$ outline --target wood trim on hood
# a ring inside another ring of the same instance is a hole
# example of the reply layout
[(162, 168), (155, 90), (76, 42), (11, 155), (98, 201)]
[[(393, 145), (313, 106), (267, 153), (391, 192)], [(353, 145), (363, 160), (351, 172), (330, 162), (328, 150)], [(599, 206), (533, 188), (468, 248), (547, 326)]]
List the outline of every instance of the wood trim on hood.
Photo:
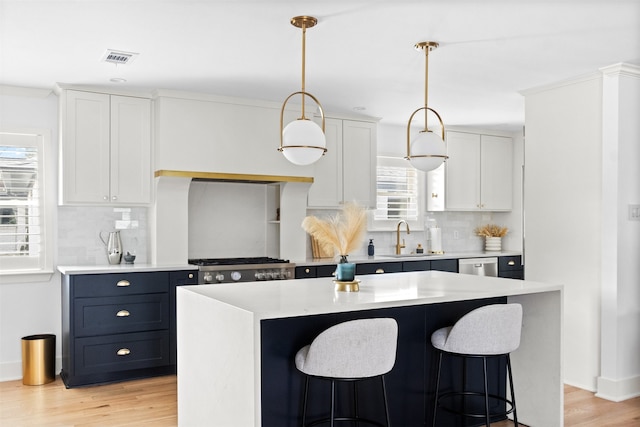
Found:
[(314, 183), (314, 177), (287, 176), (248, 174), (222, 173), (208, 172), (185, 171), (167, 170), (157, 170), (154, 174), (155, 177), (168, 177), (191, 178), (197, 180), (228, 182), (263, 183), (293, 182)]

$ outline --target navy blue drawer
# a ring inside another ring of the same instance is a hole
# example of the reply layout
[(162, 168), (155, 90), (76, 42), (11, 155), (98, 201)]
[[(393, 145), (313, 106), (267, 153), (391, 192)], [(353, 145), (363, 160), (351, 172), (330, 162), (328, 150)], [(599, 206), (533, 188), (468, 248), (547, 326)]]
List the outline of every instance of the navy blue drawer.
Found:
[(295, 267), (295, 279), (312, 278), (316, 278), (317, 276), (316, 267), (312, 266), (301, 266), (299, 267)]
[(170, 364), (170, 331), (154, 331), (156, 332), (135, 333), (94, 337), (80, 338), (75, 341), (74, 362), (76, 375), (81, 375), (157, 367)]
[(498, 258), (498, 268), (500, 272), (512, 270), (521, 270), (524, 268), (521, 264), (521, 256), (503, 256)]
[(356, 274), (378, 274), (399, 272), (403, 271), (403, 262), (388, 262), (386, 263), (368, 263), (356, 264)]
[(120, 297), (86, 298), (75, 298), (74, 303), (74, 333), (75, 337), (105, 334), (111, 334), (165, 329), (169, 329), (169, 294), (164, 292), (159, 294), (135, 295)]
[(168, 292), (169, 288), (169, 277), (167, 272), (144, 272), (140, 273), (126, 273), (106, 274), (84, 275), (72, 276), (74, 297), (118, 296), (148, 293)]

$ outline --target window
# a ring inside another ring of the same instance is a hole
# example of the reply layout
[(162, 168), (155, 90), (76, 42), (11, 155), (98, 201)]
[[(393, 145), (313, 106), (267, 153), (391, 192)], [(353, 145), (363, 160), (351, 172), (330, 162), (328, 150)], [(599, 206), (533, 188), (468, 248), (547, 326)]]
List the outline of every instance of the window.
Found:
[(50, 252), (48, 248), (52, 244), (46, 237), (48, 219), (45, 214), (43, 165), (44, 161), (44, 135), (36, 133), (20, 133), (0, 132), (0, 262), (2, 274), (19, 274), (44, 272), (51, 269)]
[(395, 225), (401, 218), (419, 225), (422, 212), (420, 202), (422, 191), (421, 178), (422, 174), (412, 167), (405, 159), (392, 157), (378, 156), (377, 171), (377, 206), (372, 218), (378, 227), (385, 227), (385, 225)]

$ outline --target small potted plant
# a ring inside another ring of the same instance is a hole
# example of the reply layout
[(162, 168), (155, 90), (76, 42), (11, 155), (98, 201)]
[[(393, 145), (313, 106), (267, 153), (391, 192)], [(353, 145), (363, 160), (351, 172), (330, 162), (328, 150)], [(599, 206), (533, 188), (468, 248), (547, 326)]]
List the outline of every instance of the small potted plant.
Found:
[(354, 203), (346, 203), (342, 211), (327, 219), (321, 219), (314, 216), (305, 217), (302, 223), (303, 229), (309, 234), (313, 236), (321, 247), (325, 250), (333, 253), (339, 255), (340, 260), (336, 270), (336, 279), (341, 282), (353, 282), (355, 278), (355, 264), (348, 262), (347, 256), (360, 245), (366, 226), (366, 211), (361, 207)]
[(499, 226), (494, 224), (488, 224), (483, 226), (476, 228), (475, 232), (478, 236), (485, 237), (485, 251), (501, 251), (501, 240), (508, 232), (508, 228)]

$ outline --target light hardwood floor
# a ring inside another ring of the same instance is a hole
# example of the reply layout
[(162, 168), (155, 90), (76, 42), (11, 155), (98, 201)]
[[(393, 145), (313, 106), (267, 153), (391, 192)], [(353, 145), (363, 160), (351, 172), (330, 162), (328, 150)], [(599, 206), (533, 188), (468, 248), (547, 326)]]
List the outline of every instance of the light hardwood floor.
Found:
[[(66, 389), (58, 376), (55, 382), (40, 386), (24, 386), (21, 381), (0, 382), (0, 427), (35, 426), (149, 426), (160, 427), (177, 426), (176, 376), (165, 376), (98, 386), (70, 389)], [(608, 426), (625, 427), (640, 426), (640, 397), (622, 402), (616, 403), (594, 397), (593, 393), (565, 385), (565, 426), (598, 427)], [(496, 427), (513, 426), (512, 422), (504, 422), (492, 425)]]

